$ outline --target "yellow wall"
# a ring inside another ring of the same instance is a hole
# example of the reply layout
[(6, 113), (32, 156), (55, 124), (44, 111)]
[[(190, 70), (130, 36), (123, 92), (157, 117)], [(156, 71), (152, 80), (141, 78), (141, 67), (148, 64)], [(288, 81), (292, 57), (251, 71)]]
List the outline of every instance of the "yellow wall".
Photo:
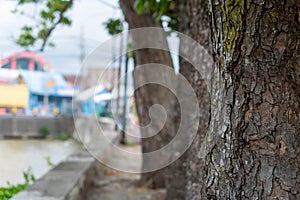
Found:
[(29, 96), (29, 90), (27, 86), (23, 84), (19, 85), (0, 85), (0, 107), (19, 107), (26, 108), (28, 104)]

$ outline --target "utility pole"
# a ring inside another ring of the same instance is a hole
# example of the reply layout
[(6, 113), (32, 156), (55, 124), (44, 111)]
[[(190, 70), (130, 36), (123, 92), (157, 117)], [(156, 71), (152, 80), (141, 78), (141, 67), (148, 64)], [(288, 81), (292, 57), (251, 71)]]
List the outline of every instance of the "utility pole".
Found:
[(123, 114), (122, 118), (123, 118), (122, 122), (121, 139), (120, 143), (122, 144), (126, 144), (126, 119), (127, 103), (127, 96), (128, 74), (129, 57), (127, 50), (126, 52), (125, 67), (125, 71), (124, 88), (123, 105)]
[(119, 114), (120, 104), (120, 81), (119, 83), (121, 76), (121, 70), (123, 58), (122, 51), (123, 53), (123, 35), (121, 32), (120, 37), (121, 37), (120, 40), (120, 54), (119, 59), (118, 70), (117, 87), (117, 91), (116, 108), (116, 118), (115, 131), (119, 130), (118, 129), (118, 124), (120, 113)]
[(85, 51), (85, 37), (84, 28), (85, 27), (81, 26), (80, 31), (80, 46), (79, 44), (80, 50), (80, 64), (82, 63), (86, 56)]
[(114, 68), (115, 70), (115, 60), (116, 54), (115, 56), (116, 46), (116, 41), (114, 40), (112, 40), (112, 49), (111, 47), (112, 53), (112, 64), (110, 73), (111, 75), (110, 87), (113, 87), (114, 86), (116, 82), (115, 78), (116, 78), (115, 72)]

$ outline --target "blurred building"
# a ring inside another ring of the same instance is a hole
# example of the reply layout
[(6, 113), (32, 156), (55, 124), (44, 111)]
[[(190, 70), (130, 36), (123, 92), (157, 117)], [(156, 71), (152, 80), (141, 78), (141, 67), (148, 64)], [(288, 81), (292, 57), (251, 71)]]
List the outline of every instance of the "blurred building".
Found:
[(3, 70), (0, 70), (0, 114), (15, 113), (25, 114), (26, 108), (28, 107), (29, 99), (29, 89), (22, 78), (20, 77), (18, 72), (5, 69), (1, 69)]
[(11, 55), (1, 60), (0, 65), (1, 69), (8, 69), (17, 70), (15, 69), (34, 71), (51, 71), (51, 67), (49, 63), (42, 57), (36, 53), (27, 51), (23, 52), (18, 52)]
[(80, 89), (74, 86), (73, 80), (76, 78), (71, 79), (68, 81), (59, 73), (51, 71), (51, 66), (44, 58), (33, 52), (29, 52), (21, 52), (15, 53), (1, 60), (0, 67), (0, 114), (9, 113), (23, 113), (37, 115), (56, 115), (60, 113), (72, 114), (72, 98)]
[(77, 85), (78, 85), (85, 90), (86, 89), (93, 87), (96, 85), (102, 85), (107, 88), (111, 89), (114, 87), (118, 80), (118, 69), (116, 68), (100, 68), (84, 67), (80, 72), (79, 77), (78, 75)]
[(37, 113), (42, 115), (47, 114), (56, 114), (61, 113), (68, 114), (72, 114), (72, 98), (78, 91), (79, 93), (79, 89), (68, 85), (67, 81), (65, 80), (61, 74), (53, 72), (31, 71), (25, 71), (21, 70), (20, 75), (27, 85), (29, 89), (29, 101), (27, 109), (27, 114), (37, 114)]
[(110, 91), (102, 85), (98, 85), (85, 90), (77, 95), (76, 95), (74, 99), (75, 103), (74, 103), (76, 111), (77, 114), (90, 115), (95, 115), (102, 117), (102, 116), (109, 117), (112, 115), (111, 110), (111, 105), (112, 95)]

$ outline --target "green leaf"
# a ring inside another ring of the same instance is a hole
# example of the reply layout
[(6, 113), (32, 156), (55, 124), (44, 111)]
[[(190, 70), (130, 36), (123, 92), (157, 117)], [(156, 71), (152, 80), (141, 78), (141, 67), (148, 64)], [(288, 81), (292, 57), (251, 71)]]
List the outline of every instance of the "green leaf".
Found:
[(30, 32), (34, 29), (30, 26), (24, 26), (20, 29), (23, 31), (26, 32)]
[(19, 44), (19, 45), (27, 48), (34, 45), (35, 41), (36, 40), (34, 36), (29, 33), (22, 33), (17, 40), (16, 43)]
[(49, 47), (55, 47), (55, 44), (52, 42), (50, 42), (48, 43)]
[(66, 25), (70, 26), (72, 23), (71, 19), (67, 18), (68, 17), (63, 17), (61, 21), (61, 23), (62, 23)]
[(133, 54), (132, 43), (128, 43), (127, 46), (127, 55), (129, 58), (133, 58)]
[(136, 0), (134, 4), (134, 8), (135, 10), (138, 14), (142, 14), (144, 10), (145, 6), (145, 4), (146, 0)]
[(119, 19), (109, 19), (108, 21), (104, 23), (104, 25), (110, 35), (115, 35), (121, 33), (123, 30), (123, 24), (121, 20)]
[(6, 200), (10, 199), (16, 194), (25, 189), (32, 183), (36, 180), (34, 175), (32, 173), (30, 167), (27, 171), (23, 172), (23, 177), (24, 175), (25, 182), (20, 184), (14, 185), (9, 184), (7, 187), (0, 187), (0, 200)]
[(36, 3), (40, 0), (19, 0), (18, 3), (20, 5), (27, 3)]

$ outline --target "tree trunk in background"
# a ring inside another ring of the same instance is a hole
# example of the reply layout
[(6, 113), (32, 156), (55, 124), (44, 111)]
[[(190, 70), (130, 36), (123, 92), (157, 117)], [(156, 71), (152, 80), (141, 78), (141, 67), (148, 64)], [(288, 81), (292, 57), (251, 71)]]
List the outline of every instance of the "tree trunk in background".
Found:
[(205, 187), (202, 199), (300, 199), (300, 144), (300, 47), (300, 5), (298, 0), (252, 1), (232, 1), (218, 0), (211, 2), (213, 48), (217, 65), (213, 85), (211, 108), (211, 121), (209, 131), (206, 138), (207, 143), (204, 154), (205, 160)]
[[(180, 74), (184, 76), (189, 82), (193, 88), (198, 98), (200, 114), (199, 127), (195, 138), (191, 146), (183, 155), (168, 168), (167, 174), (169, 175), (167, 181), (167, 200), (179, 200), (186, 199), (190, 200), (195, 199), (200, 199), (200, 195), (201, 187), (204, 183), (201, 178), (203, 164), (202, 160), (197, 156), (208, 126), (210, 102), (207, 86), (200, 73), (196, 70), (194, 66), (183, 58), (179, 56), (180, 64)], [(210, 51), (211, 46), (210, 29), (210, 22), (208, 6), (208, 2), (204, 0), (177, 0), (176, 4), (179, 21), (179, 32), (190, 36), (206, 49)], [(193, 52), (192, 47), (185, 45), (183, 40), (181, 40), (180, 47), (180, 55), (187, 55)], [(180, 116), (175, 116), (175, 126), (179, 128)], [(180, 107), (177, 107), (175, 113), (179, 114)], [(178, 92), (181, 91), (179, 87)], [(186, 134), (191, 134), (187, 132)]]
[[(173, 103), (174, 95), (169, 90), (156, 84), (151, 84), (140, 88), (135, 91), (135, 96), (140, 126), (145, 126), (150, 123), (149, 112), (150, 107), (155, 104), (162, 105), (167, 111), (168, 118), (162, 130), (154, 137), (142, 139), (142, 152), (145, 153), (157, 150), (164, 146), (171, 138), (167, 137), (173, 131), (173, 119), (172, 115), (173, 110), (170, 105)], [(146, 27), (162, 27), (160, 22), (158, 21), (150, 14), (145, 13), (138, 15), (133, 8), (135, 0), (121, 0), (120, 4), (126, 20), (128, 22), (130, 30), (131, 29)], [(134, 51), (134, 56), (135, 66), (152, 63), (157, 63), (172, 67), (173, 67), (171, 57), (169, 52), (153, 49), (143, 49)], [(152, 188), (160, 188), (165, 187), (165, 179), (164, 170), (159, 170), (154, 172), (144, 173), (142, 175), (141, 182)], [(143, 159), (143, 169), (146, 169), (150, 162), (159, 162), (159, 158), (153, 158), (153, 160), (149, 160)], [(144, 74), (134, 75), (135, 82), (141, 79), (148, 80), (149, 78), (145, 72)], [(154, 40), (158, 40), (162, 43), (167, 46), (167, 41), (165, 37), (160, 38), (151, 38)], [(139, 41), (141, 36), (133, 35), (132, 34), (133, 46), (135, 41)], [(157, 74), (157, 77), (163, 77), (164, 79), (168, 79), (168, 74)], [(160, 123), (160, 121), (155, 119), (151, 123)], [(142, 135), (148, 135), (152, 133), (142, 132)], [(148, 37), (143, 39), (149, 39)], [(158, 118), (160, 116), (154, 116)]]
[[(168, 167), (166, 171), (166, 178), (167, 176), (166, 183), (167, 195), (166, 200), (180, 200), (185, 199), (187, 181), (186, 170), (187, 165), (186, 161), (187, 157), (186, 151), (181, 157), (170, 165)], [(186, 7), (184, 0), (176, 0), (176, 10), (178, 17), (178, 28), (180, 33), (186, 34), (189, 29), (189, 20), (187, 16)], [(189, 72), (187, 71), (192, 68), (191, 64), (181, 57), (179, 55), (179, 70), (180, 74), (184, 76), (188, 81), (188, 76)], [(174, 122), (174, 126), (177, 131), (179, 127), (181, 122), (181, 109), (179, 103), (173, 106), (175, 111)], [(177, 86), (177, 93), (182, 92), (179, 83)], [(183, 50), (182, 43), (180, 41), (179, 52)], [(185, 98), (189, 98), (187, 95)], [(185, 133), (189, 135), (189, 132)], [(183, 96), (185, 95), (180, 95)]]
[[(188, 75), (188, 79), (191, 83), (196, 92), (198, 98), (199, 104), (200, 116), (199, 127), (198, 132), (193, 144), (189, 149), (187, 153), (187, 185), (186, 200), (201, 200), (201, 193), (203, 193), (203, 185), (205, 185), (204, 173), (203, 168), (204, 162), (199, 156), (199, 151), (203, 142), (208, 128), (210, 117), (210, 95), (208, 91), (208, 86), (202, 76), (205, 74), (200, 74), (193, 68), (188, 69), (183, 73)], [(190, 19), (190, 36), (205, 48), (210, 55), (212, 46), (211, 43), (211, 30), (210, 32), (211, 19), (209, 15), (209, 6), (207, 0), (188, 0), (187, 9), (188, 7), (188, 15)]]

